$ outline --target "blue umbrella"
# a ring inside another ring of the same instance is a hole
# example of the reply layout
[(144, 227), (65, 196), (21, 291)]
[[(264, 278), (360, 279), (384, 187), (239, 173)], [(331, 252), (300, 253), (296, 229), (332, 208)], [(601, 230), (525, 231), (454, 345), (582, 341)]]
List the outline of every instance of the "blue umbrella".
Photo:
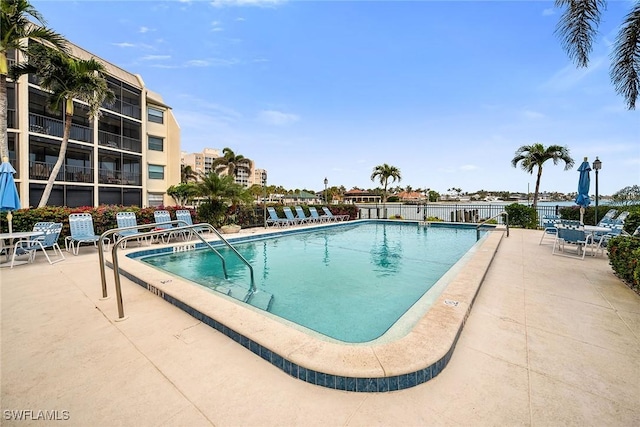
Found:
[(13, 175), (16, 171), (7, 160), (5, 157), (0, 165), (0, 211), (9, 211), (7, 217), (10, 234), (12, 231), (12, 211), (20, 208), (20, 201), (15, 184)]
[(578, 193), (576, 198), (575, 203), (580, 206), (580, 221), (584, 224), (584, 212), (585, 208), (589, 206), (590, 202), (589, 194), (590, 184), (590, 178), (589, 173), (591, 169), (590, 165), (586, 157), (578, 169), (580, 173), (579, 178), (578, 189)]

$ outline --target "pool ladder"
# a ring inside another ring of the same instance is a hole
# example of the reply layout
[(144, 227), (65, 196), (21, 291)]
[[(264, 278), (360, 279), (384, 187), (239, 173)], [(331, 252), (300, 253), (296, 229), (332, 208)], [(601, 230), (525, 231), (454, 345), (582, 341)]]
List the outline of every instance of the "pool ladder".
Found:
[[(190, 225), (181, 220), (173, 220), (165, 222), (145, 224), (127, 227), (122, 227), (108, 230), (101, 235), (98, 244), (98, 249), (101, 279), (102, 285), (102, 299), (108, 298), (106, 282), (105, 264), (103, 250), (103, 241), (123, 230), (136, 230), (151, 228), (151, 230), (138, 234), (120, 237), (114, 244), (112, 250), (112, 259), (115, 283), (116, 297), (118, 309), (118, 320), (125, 320), (123, 304), (118, 259), (118, 249), (123, 243), (133, 239), (139, 239), (142, 237), (151, 237), (182, 231), (189, 232), (192, 237), (194, 235), (221, 259), (225, 279), (228, 279), (226, 264), (224, 257), (208, 242), (196, 230), (205, 228), (214, 233), (250, 270), (250, 288), (244, 300), (245, 303), (256, 294), (256, 290), (253, 267), (211, 224), (203, 223)], [(175, 225), (179, 225), (170, 229), (155, 229), (161, 225)]]

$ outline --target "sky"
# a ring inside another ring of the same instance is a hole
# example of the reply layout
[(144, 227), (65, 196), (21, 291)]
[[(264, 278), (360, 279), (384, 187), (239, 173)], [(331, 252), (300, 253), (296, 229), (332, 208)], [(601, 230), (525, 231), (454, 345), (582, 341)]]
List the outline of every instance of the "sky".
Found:
[[(377, 188), (380, 182), (369, 179), (375, 166), (387, 163), (400, 169), (402, 180), (392, 184), (447, 193), (449, 188), (460, 188), (463, 192), (490, 191), (534, 192), (536, 176), (510, 164), (518, 147), (536, 143), (567, 146), (576, 166), (565, 172), (563, 164), (544, 163), (540, 191), (571, 193), (577, 191), (578, 167), (586, 156), (591, 163), (598, 156), (603, 164), (598, 176), (599, 195), (609, 195), (629, 185), (640, 185), (640, 108), (630, 111), (609, 80), (609, 57), (617, 31), (632, 4), (631, 0), (609, 1), (596, 37), (588, 68), (576, 68), (563, 50), (555, 29), (561, 13), (551, 1), (356, 1), (252, 0), (82, 1), (31, 0), (50, 26), (78, 46), (132, 73), (139, 74), (150, 89), (158, 93), (173, 110), (181, 129), (181, 151), (191, 152), (228, 147), (268, 171), (268, 184), (321, 191), (326, 177), (330, 186)], [(591, 194), (595, 192), (595, 176), (591, 172)]]

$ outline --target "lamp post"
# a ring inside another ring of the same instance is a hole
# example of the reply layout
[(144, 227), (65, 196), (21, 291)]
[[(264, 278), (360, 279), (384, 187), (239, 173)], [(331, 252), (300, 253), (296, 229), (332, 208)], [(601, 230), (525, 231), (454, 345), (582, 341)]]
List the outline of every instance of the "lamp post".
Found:
[(266, 205), (266, 190), (267, 176), (267, 172), (263, 170), (262, 175), (263, 195), (263, 215), (264, 227), (266, 230), (267, 226), (267, 222)]
[(602, 166), (602, 162), (596, 157), (595, 161), (593, 163), (593, 170), (595, 170), (595, 214), (594, 225), (598, 225), (598, 173)]
[(325, 177), (324, 179), (325, 193), (324, 192), (325, 203), (329, 204), (328, 202), (327, 193), (328, 179)]

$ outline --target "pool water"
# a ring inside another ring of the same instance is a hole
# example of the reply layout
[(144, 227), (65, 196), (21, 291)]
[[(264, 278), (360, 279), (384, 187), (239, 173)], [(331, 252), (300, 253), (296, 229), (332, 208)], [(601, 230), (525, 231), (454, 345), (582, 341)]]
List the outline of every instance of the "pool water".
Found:
[[(424, 227), (415, 223), (365, 222), (360, 224), (312, 229), (308, 231), (258, 239), (233, 245), (253, 265), (255, 284), (259, 293), (272, 295), (267, 310), (275, 315), (337, 340), (352, 343), (368, 342), (381, 336), (453, 266), (476, 242), (476, 228)], [(225, 257), (229, 278), (225, 280), (220, 259), (210, 249), (144, 257), (144, 262), (212, 289), (228, 289), (230, 284), (248, 289), (250, 285), (249, 268), (225, 247), (218, 250)]]

